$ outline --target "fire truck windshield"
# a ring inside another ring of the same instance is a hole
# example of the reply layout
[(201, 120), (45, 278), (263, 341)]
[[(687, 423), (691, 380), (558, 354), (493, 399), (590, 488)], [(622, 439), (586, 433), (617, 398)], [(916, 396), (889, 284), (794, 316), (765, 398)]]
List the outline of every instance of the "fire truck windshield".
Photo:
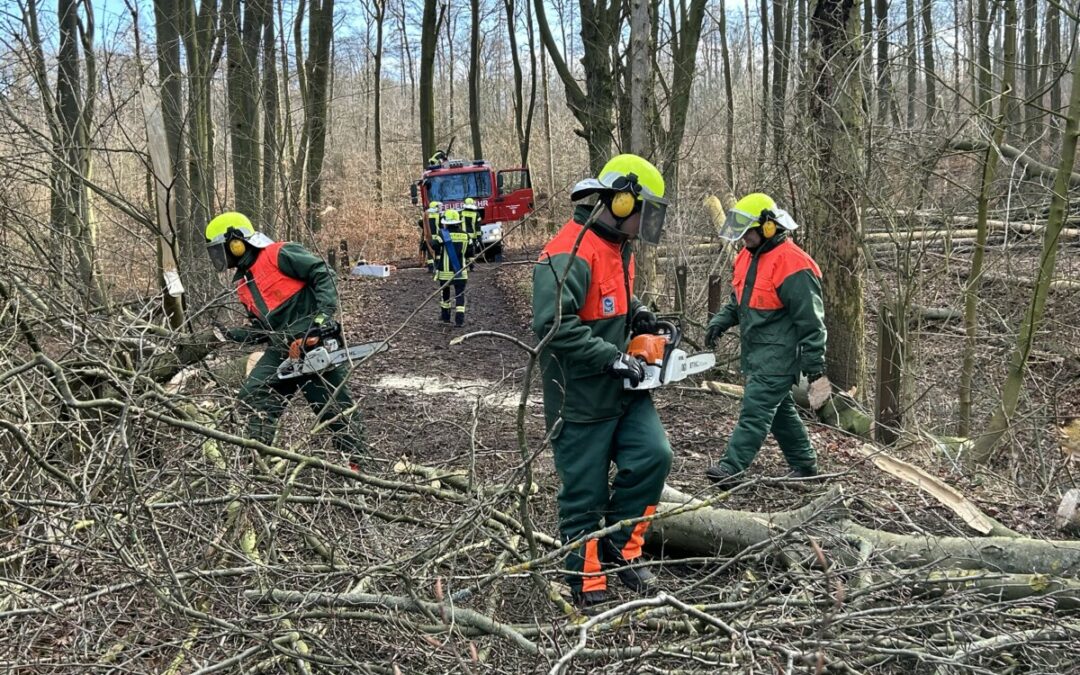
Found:
[(486, 169), (477, 171), (433, 176), (426, 179), (427, 201), (451, 202), (461, 201), (468, 197), (485, 199), (491, 196), (491, 185), (490, 174)]

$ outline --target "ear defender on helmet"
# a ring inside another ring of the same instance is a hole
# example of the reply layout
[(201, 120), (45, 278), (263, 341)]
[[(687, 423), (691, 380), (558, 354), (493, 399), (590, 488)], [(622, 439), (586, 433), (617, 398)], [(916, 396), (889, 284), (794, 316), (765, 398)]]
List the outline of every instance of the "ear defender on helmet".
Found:
[(610, 209), (613, 215), (618, 218), (625, 218), (633, 214), (637, 201), (637, 196), (640, 191), (637, 174), (630, 173), (618, 179), (613, 186), (617, 191), (610, 200)]
[(228, 248), (230, 253), (234, 256), (238, 258), (243, 256), (247, 249), (246, 245), (243, 239), (236, 238), (238, 239), (233, 239), (228, 242)]
[(777, 226), (775, 219), (775, 214), (770, 210), (766, 209), (761, 212), (759, 220), (762, 236), (767, 239), (771, 239), (776, 234)]
[(619, 218), (625, 218), (632, 214), (635, 205), (636, 199), (632, 193), (628, 192), (618, 192), (612, 197), (610, 209), (613, 215)]

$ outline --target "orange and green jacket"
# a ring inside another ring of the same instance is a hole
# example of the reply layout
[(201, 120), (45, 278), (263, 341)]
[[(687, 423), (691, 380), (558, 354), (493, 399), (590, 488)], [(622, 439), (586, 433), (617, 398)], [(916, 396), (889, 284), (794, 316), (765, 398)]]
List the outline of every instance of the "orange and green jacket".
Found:
[[(541, 340), (549, 333), (558, 316), (561, 322), (540, 356), (544, 393), (545, 415), (549, 429), (559, 417), (569, 422), (592, 422), (621, 417), (631, 399), (623, 389), (622, 381), (606, 374), (606, 369), (629, 344), (630, 331), (628, 318), (641, 304), (630, 292), (634, 281), (634, 261), (629, 245), (604, 239), (592, 228), (585, 232), (576, 251), (574, 247), (591, 208), (578, 206), (573, 217), (545, 247), (533, 272), (533, 330)], [(565, 280), (560, 297), (558, 291), (560, 278)]]
[(820, 281), (821, 271), (810, 256), (782, 232), (753, 251), (743, 248), (736, 257), (733, 278), (733, 291), (730, 301), (709, 322), (709, 327), (716, 326), (723, 331), (739, 324), (741, 339), (741, 368), (745, 374), (790, 375), (822, 373), (825, 369), (826, 331)]
[(334, 275), (324, 261), (299, 244), (277, 242), (261, 250), (252, 247), (240, 261), (233, 279), (240, 300), (247, 310), (253, 325), (249, 328), (233, 329), (234, 339), (243, 342), (252, 342), (267, 337), (277, 346), (287, 345), (291, 340), (302, 335), (311, 328), (314, 319), (319, 313), (332, 318), (337, 308), (338, 299)]

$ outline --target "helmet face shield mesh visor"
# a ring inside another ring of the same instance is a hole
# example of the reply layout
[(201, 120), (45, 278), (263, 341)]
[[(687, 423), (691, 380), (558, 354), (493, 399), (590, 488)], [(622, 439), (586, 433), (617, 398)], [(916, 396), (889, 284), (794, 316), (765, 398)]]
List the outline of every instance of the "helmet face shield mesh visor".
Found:
[(665, 222), (668, 205), (665, 200), (653, 201), (645, 198), (642, 202), (640, 221), (639, 238), (644, 242), (655, 245), (659, 244)]
[(747, 230), (758, 224), (758, 219), (743, 212), (734, 209), (730, 209), (724, 224), (719, 233), (721, 238), (731, 241), (735, 241), (741, 238)]
[(227, 256), (225, 246), (225, 236), (220, 236), (207, 243), (207, 250), (211, 261), (214, 267), (219, 272), (224, 272), (227, 268)]

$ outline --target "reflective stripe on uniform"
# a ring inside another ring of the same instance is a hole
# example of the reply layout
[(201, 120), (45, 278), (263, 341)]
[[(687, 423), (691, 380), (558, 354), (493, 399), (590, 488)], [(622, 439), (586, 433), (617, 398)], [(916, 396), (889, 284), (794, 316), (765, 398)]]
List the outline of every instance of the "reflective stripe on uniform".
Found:
[(598, 539), (594, 538), (587, 541), (585, 545), (584, 566), (583, 570), (585, 574), (582, 581), (582, 589), (584, 592), (604, 590), (607, 588), (606, 577), (601, 571), (601, 565), (598, 553)]

